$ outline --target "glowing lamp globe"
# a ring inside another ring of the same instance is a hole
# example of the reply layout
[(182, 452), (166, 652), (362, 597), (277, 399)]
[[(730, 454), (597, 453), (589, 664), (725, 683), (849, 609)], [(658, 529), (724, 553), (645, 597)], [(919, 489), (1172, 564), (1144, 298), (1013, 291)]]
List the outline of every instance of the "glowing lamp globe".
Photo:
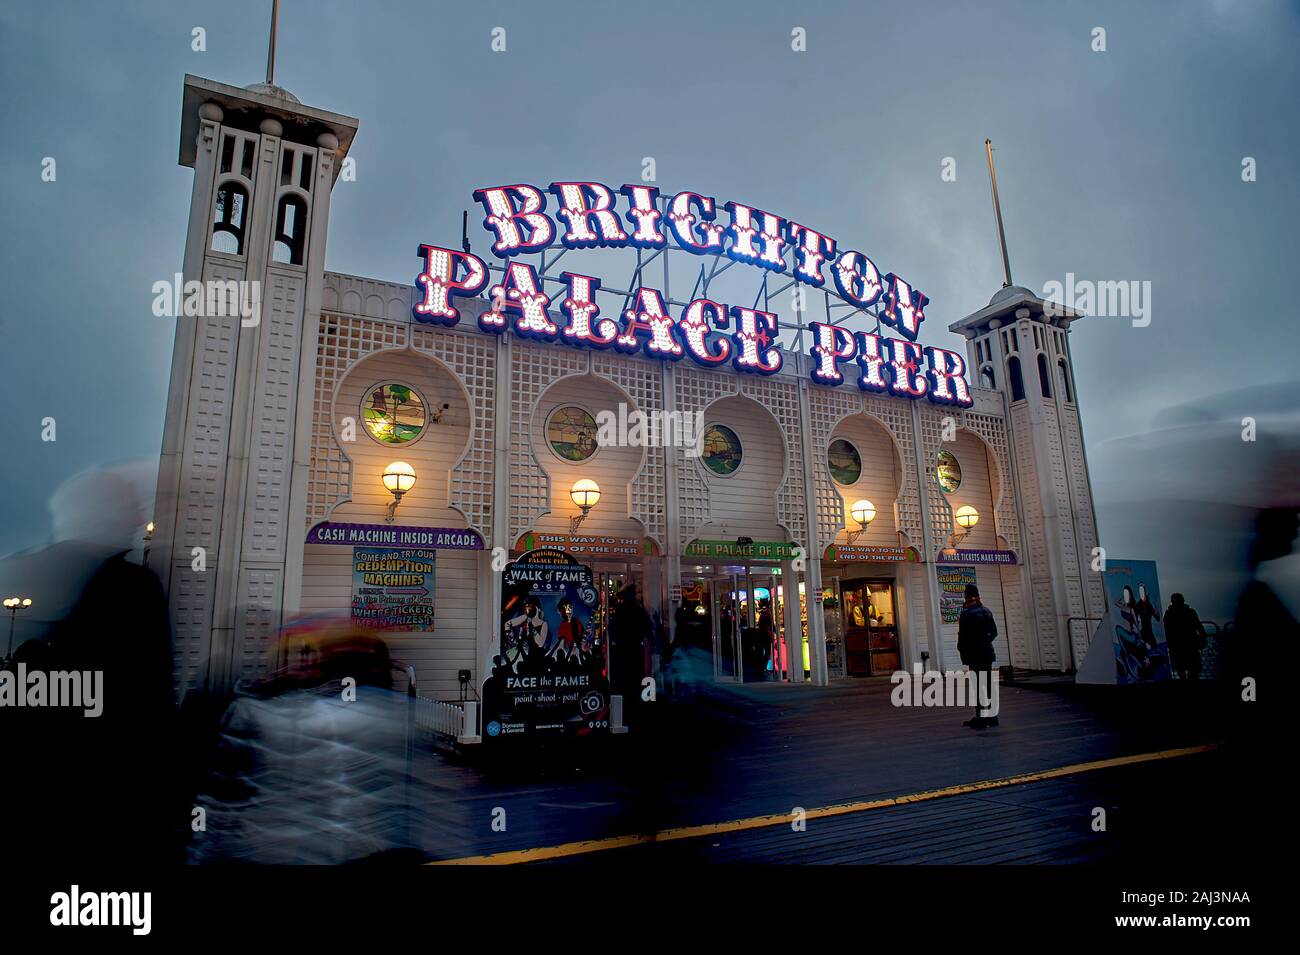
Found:
[(412, 466), (402, 461), (397, 461), (389, 464), (381, 475), (384, 487), (398, 499), (413, 487), (416, 482), (416, 474)]
[(863, 499), (853, 503), (850, 510), (851, 515), (863, 528), (871, 523), (876, 515), (876, 509), (871, 501)]
[(955, 522), (958, 526), (967, 531), (971, 529), (978, 523), (980, 518), (976, 509), (970, 505), (963, 505), (957, 509), (954, 516)]
[(584, 514), (592, 508), (600, 500), (601, 492), (599, 486), (594, 480), (584, 478), (575, 482), (571, 489), (570, 495), (573, 502), (581, 509)]

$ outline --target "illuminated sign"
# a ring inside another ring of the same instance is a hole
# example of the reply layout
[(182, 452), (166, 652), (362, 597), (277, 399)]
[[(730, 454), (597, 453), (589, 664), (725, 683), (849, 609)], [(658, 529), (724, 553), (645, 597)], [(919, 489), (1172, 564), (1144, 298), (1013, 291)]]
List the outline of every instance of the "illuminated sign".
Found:
[[(553, 182), (546, 190), (522, 183), (477, 189), (473, 195), (484, 211), (483, 226), (493, 234), (492, 253), (503, 261), (500, 281), (490, 286), (488, 264), (470, 252), (422, 244), (417, 251), (424, 265), (415, 282), (420, 295), (412, 310), (416, 322), (454, 326), (461, 320), (453, 300), (485, 293), (492, 306), (477, 317), (481, 330), (499, 334), (509, 328), (526, 339), (675, 360), (687, 357), (705, 368), (730, 363), (737, 371), (766, 375), (778, 373), (783, 362), (777, 313), (700, 298), (687, 303), (676, 317), (669, 313), (662, 291), (643, 285), (628, 293), (627, 306), (617, 317), (603, 316), (595, 297), (602, 284), (597, 277), (565, 271), (557, 279), (563, 286), (563, 297), (551, 298), (534, 266), (515, 257), (543, 251), (557, 242), (566, 249), (623, 248), (665, 250), (669, 241), (695, 255), (721, 255), (772, 273), (789, 273), (793, 281), (822, 289), (828, 268), (837, 297), (859, 310), (880, 304), (879, 318), (903, 337), (890, 338), (829, 323), (811, 323), (811, 377), (818, 383), (838, 387), (853, 366), (860, 390), (966, 407), (974, 404), (961, 354), (916, 342), (929, 298), (895, 273), (882, 273), (870, 258), (857, 250), (840, 250), (836, 240), (805, 225), (761, 209), (688, 191), (662, 200), (657, 187), (627, 184), (616, 190), (595, 181)], [(556, 203), (555, 218), (547, 214), (548, 193)], [(621, 215), (615, 208), (621, 200), (628, 206)]]

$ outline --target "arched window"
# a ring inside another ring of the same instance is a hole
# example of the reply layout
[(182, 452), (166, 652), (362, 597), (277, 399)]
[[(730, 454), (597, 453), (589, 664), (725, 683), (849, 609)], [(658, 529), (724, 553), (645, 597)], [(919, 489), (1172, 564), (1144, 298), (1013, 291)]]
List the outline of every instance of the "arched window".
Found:
[(298, 265), (303, 264), (305, 247), (307, 220), (307, 209), (305, 201), (297, 195), (286, 195), (280, 201), (277, 212), (273, 256), (274, 261)]
[(1069, 379), (1069, 375), (1065, 360), (1061, 358), (1058, 362), (1058, 369), (1061, 393), (1064, 401), (1069, 402), (1073, 401)]
[(1008, 379), (1010, 385), (1012, 401), (1020, 401), (1025, 399), (1025, 395), (1020, 364), (1018, 357), (1013, 356), (1008, 359), (1007, 367)]
[(216, 199), (212, 229), (211, 250), (236, 255), (243, 255), (247, 216), (248, 196), (244, 187), (234, 182), (227, 182), (219, 186)]
[(996, 389), (996, 383), (995, 376), (991, 366), (984, 366), (981, 371), (981, 386), (988, 389)]
[(1045, 355), (1040, 352), (1037, 356), (1037, 364), (1041, 393), (1044, 398), (1052, 398), (1050, 376)]

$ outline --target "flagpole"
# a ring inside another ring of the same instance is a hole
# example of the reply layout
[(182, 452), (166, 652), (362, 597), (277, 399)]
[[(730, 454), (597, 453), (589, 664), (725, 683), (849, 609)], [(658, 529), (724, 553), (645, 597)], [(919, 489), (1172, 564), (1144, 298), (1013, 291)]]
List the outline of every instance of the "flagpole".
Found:
[(268, 53), (266, 79), (266, 85), (274, 85), (275, 52), (278, 15), (278, 0), (272, 0), (272, 12)]
[(1004, 282), (1003, 287), (1008, 287), (1013, 284), (1012, 280), (1002, 215), (1001, 211), (995, 170), (992, 153), (991, 139), (986, 138), (985, 142), (992, 189), (992, 199), (995, 213), (1004, 270)]

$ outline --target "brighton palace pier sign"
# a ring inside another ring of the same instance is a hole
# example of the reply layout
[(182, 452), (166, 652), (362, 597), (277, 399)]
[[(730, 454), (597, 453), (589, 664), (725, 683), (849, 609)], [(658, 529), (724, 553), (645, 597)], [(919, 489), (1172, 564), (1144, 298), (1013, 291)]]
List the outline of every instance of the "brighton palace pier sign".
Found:
[[(567, 249), (630, 247), (663, 251), (671, 240), (684, 251), (700, 255), (719, 255), (775, 273), (786, 272), (785, 246), (793, 247), (793, 280), (819, 289), (825, 287), (824, 263), (841, 300), (861, 310), (882, 302), (879, 318), (903, 337), (891, 338), (827, 323), (811, 323), (811, 378), (825, 385), (840, 385), (855, 362), (859, 389), (968, 408), (973, 402), (962, 355), (916, 342), (928, 298), (895, 273), (882, 274), (871, 259), (859, 251), (837, 251), (836, 240), (805, 225), (735, 201), (724, 204), (730, 223), (719, 222), (715, 199), (693, 192), (679, 192), (660, 207), (659, 189), (645, 185), (624, 185), (618, 190), (628, 206), (620, 218), (613, 189), (597, 182), (556, 182), (547, 190), (556, 200), (555, 220), (547, 214), (547, 193), (526, 183), (477, 189), (473, 197), (485, 208), (484, 226), (496, 236), (491, 252), (505, 261), (501, 282), (487, 291), (491, 307), (477, 317), (482, 330), (501, 334), (509, 325), (524, 338), (581, 348), (610, 349), (675, 361), (687, 356), (702, 367), (717, 368), (730, 362), (738, 371), (770, 376), (782, 368), (778, 315), (699, 297), (686, 305), (676, 319), (669, 314), (661, 291), (642, 285), (632, 294), (618, 321), (602, 316), (595, 299), (600, 279), (575, 272), (561, 273), (566, 292), (556, 314), (534, 267), (513, 257), (543, 251), (557, 241)], [(417, 251), (424, 265), (415, 282), (420, 295), (412, 310), (416, 322), (454, 326), (461, 320), (454, 298), (478, 296), (489, 283), (485, 261), (467, 252), (422, 244)]]

